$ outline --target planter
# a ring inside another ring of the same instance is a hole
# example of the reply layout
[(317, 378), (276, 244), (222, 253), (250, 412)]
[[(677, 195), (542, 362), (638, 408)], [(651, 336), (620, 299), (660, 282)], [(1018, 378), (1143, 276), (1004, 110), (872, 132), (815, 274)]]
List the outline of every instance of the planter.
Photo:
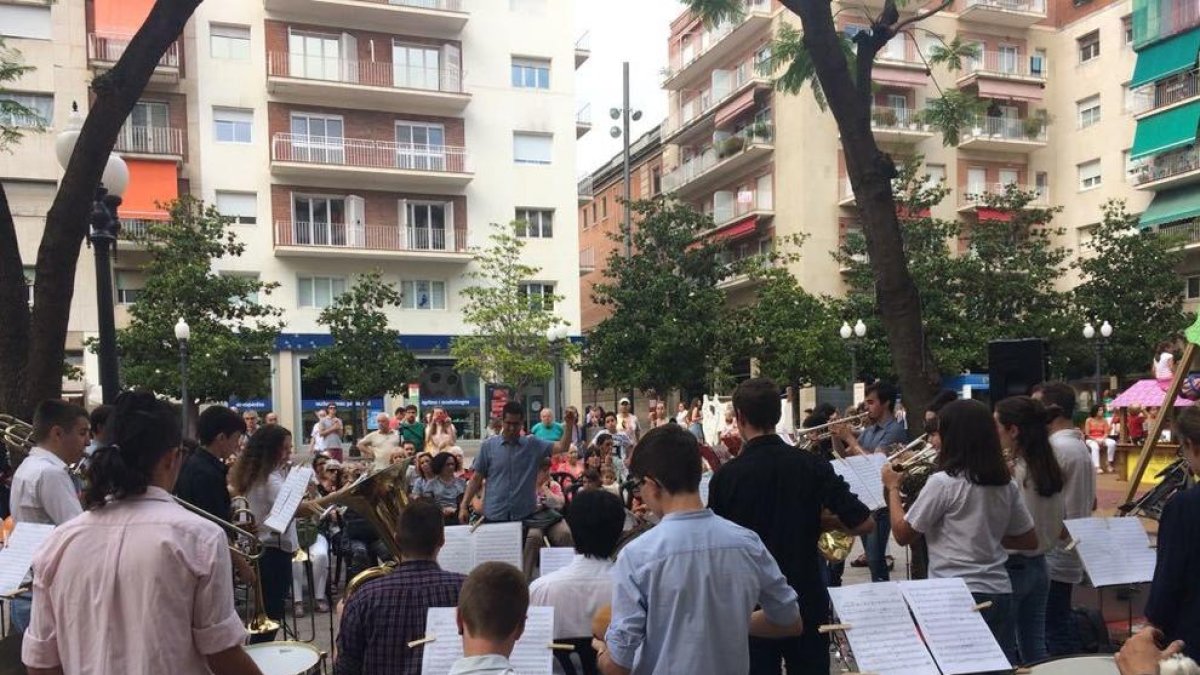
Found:
[(745, 140), (740, 136), (733, 136), (721, 142), (719, 153), (720, 157), (724, 158), (740, 152), (744, 148)]

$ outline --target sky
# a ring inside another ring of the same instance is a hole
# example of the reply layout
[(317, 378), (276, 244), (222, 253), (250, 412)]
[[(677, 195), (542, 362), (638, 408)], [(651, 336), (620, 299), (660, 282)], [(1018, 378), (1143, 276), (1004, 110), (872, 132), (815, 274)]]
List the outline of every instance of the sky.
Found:
[(578, 141), (576, 175), (590, 173), (622, 150), (622, 139), (610, 137), (609, 128), (620, 123), (609, 118), (609, 109), (622, 107), (622, 61), (630, 61), (630, 108), (643, 111), (640, 122), (631, 122), (631, 141), (635, 139), (661, 122), (667, 115), (667, 95), (661, 88), (661, 72), (667, 63), (667, 42), (670, 24), (684, 9), (678, 0), (576, 0), (576, 33), (590, 32), (591, 57), (577, 72), (576, 83), (577, 109), (590, 103), (592, 129)]

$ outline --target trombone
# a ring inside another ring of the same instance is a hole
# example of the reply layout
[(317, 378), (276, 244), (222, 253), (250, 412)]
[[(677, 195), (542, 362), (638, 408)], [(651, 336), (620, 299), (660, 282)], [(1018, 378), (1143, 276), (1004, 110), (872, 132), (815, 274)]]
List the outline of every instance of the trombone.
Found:
[[(833, 427), (839, 425), (848, 425), (851, 430), (857, 432), (862, 430), (865, 426), (868, 413), (864, 412), (835, 419), (823, 424), (805, 428), (797, 428), (796, 433), (797, 439), (808, 440), (816, 442), (829, 439), (834, 436)], [(808, 435), (816, 433), (816, 437), (810, 439)]]
[(887, 461), (892, 464), (893, 469), (900, 472), (907, 471), (915, 466), (925, 464), (932, 465), (938, 454), (938, 450), (926, 440), (928, 434), (923, 434), (918, 438), (887, 456)]

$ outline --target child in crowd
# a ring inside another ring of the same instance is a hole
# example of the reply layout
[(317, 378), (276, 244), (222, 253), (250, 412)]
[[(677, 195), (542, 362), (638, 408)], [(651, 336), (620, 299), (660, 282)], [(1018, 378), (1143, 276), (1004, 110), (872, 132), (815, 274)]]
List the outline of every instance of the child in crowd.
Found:
[[(1165, 392), (1169, 390), (1173, 380), (1176, 365), (1173, 352), (1173, 343), (1169, 341), (1162, 341), (1157, 345), (1156, 350), (1157, 355), (1154, 360), (1152, 368), (1159, 387)], [(1182, 386), (1179, 395), (1180, 397), (1191, 400), (1200, 400), (1200, 376), (1189, 374), (1183, 378)]]
[(620, 487), (618, 483), (615, 470), (610, 466), (606, 466), (601, 470), (602, 488), (603, 489), (619, 497), (620, 497)]
[(450, 675), (516, 675), (509, 661), (516, 642), (523, 634), (529, 603), (529, 592), (524, 574), (519, 569), (502, 562), (485, 562), (474, 569), (464, 582), (459, 595), (456, 618), (459, 631), (462, 635), (464, 657), (456, 661), (450, 671)]

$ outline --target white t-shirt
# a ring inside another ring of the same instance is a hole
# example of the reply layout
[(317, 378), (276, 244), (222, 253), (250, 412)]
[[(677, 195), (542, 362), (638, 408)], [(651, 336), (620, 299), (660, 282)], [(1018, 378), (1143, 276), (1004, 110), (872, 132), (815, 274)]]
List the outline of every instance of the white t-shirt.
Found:
[(1038, 493), (1035, 481), (1031, 478), (1027, 478), (1027, 467), (1023, 459), (1017, 459), (1014, 468), (1014, 480), (1021, 489), (1024, 501), (1033, 519), (1038, 539), (1038, 548), (1032, 551), (1010, 551), (1010, 554), (1023, 555), (1029, 557), (1043, 555), (1057, 544), (1062, 531), (1065, 509), (1064, 490), (1049, 497), (1044, 497)]
[(1164, 352), (1159, 355), (1154, 364), (1155, 378), (1159, 380), (1169, 380), (1173, 378), (1173, 355), (1168, 352)]
[(400, 449), (400, 434), (394, 430), (384, 434), (377, 430), (367, 434), (361, 442), (371, 448), (373, 455), (373, 469), (378, 470), (385, 469), (390, 466), (393, 453)]
[(637, 436), (639, 429), (639, 422), (637, 416), (631, 413), (624, 416), (618, 412), (617, 417), (618, 431), (623, 431), (632, 439)]
[(572, 562), (563, 568), (534, 580), (529, 589), (531, 606), (550, 606), (554, 608), (554, 639), (566, 639), (587, 637), (592, 634), (592, 617), (599, 608), (610, 604), (612, 600), (612, 581), (610, 573), (613, 561), (593, 559), (577, 553)]
[[(1065, 483), (1064, 494), (1065, 519), (1091, 517), (1096, 497), (1096, 473), (1090, 457), (1090, 451), (1085, 443), (1081, 431), (1075, 428), (1058, 431), (1050, 435), (1049, 439), (1064, 475)], [(1080, 583), (1083, 578), (1083, 567), (1076, 550), (1064, 550), (1068, 542), (1061, 540), (1046, 554), (1050, 580), (1065, 583)]]
[(321, 451), (325, 449), (325, 439), (320, 434), (321, 426), (321, 422), (319, 421), (314, 423), (311, 434), (312, 450), (314, 451)]
[(1034, 524), (1021, 496), (1020, 488), (1012, 481), (1003, 486), (983, 486), (941, 471), (932, 474), (916, 501), (906, 515), (907, 522), (926, 537), (929, 554), (929, 578), (963, 578), (971, 592), (994, 594), (1012, 593), (1012, 586), (1005, 566), (1008, 556), (1001, 542), (1003, 537), (1020, 535), (1033, 529)]

